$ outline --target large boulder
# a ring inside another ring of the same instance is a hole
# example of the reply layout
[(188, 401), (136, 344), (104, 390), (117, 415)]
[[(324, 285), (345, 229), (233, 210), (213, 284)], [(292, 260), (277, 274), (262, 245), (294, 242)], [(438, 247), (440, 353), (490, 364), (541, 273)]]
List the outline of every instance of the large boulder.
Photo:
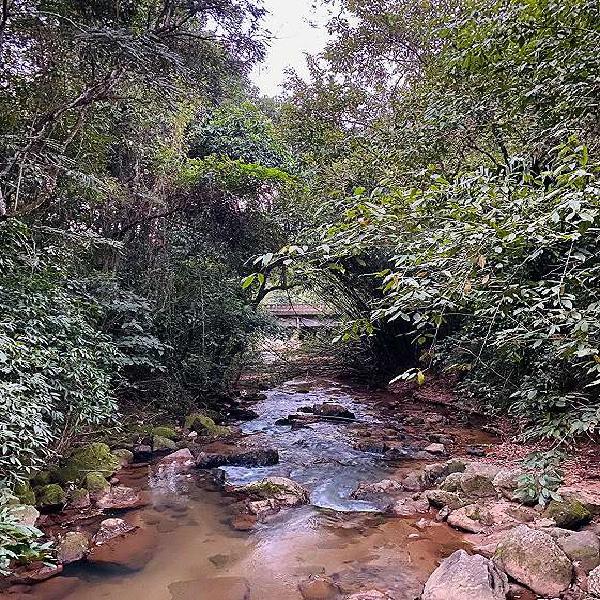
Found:
[(529, 528), (525, 525), (520, 525), (509, 532), (498, 545), (493, 558), (494, 562), (510, 576), (517, 581), (525, 585), (538, 594), (553, 597), (559, 596), (570, 585), (573, 575), (573, 566), (569, 558), (554, 539), (546, 532)]
[(152, 436), (152, 447), (155, 452), (171, 452), (177, 450), (177, 444), (172, 440), (168, 438), (157, 435)]
[(426, 584), (422, 596), (422, 600), (505, 600), (508, 589), (508, 581), (506, 575), (500, 570), (488, 559), (479, 555), (469, 555), (463, 550), (458, 550), (444, 560), (432, 574)]
[(557, 528), (549, 528), (544, 530), (555, 539), (560, 547), (570, 559), (586, 572), (588, 572), (600, 565), (600, 540), (596, 534), (590, 531), (583, 531), (577, 532), (565, 529)]
[(592, 514), (584, 504), (578, 500), (574, 499), (567, 499), (562, 501), (552, 500), (544, 513), (546, 517), (553, 519), (558, 527), (569, 529), (575, 528), (585, 524), (591, 520)]
[(103, 443), (97, 442), (76, 450), (66, 459), (62, 463), (56, 474), (60, 482), (64, 483), (74, 481), (79, 481), (84, 479), (87, 473), (92, 472), (98, 472), (106, 477), (110, 477), (116, 471), (120, 468), (121, 464), (119, 459), (111, 453), (109, 446)]
[(392, 600), (391, 596), (383, 592), (376, 590), (369, 590), (361, 592), (349, 595), (346, 600)]
[(387, 508), (385, 511), (394, 516), (401, 517), (411, 517), (420, 514), (427, 513), (429, 509), (429, 504), (427, 500), (422, 498), (403, 498), (396, 501)]
[(500, 492), (505, 498), (512, 499), (515, 491), (519, 485), (519, 479), (524, 473), (523, 469), (509, 467), (505, 467), (500, 469), (491, 482), (498, 492)]
[(497, 493), (490, 478), (484, 474), (478, 473), (474, 473), (464, 472), (458, 481), (459, 491), (463, 493), (466, 497), (476, 498), (495, 497)]

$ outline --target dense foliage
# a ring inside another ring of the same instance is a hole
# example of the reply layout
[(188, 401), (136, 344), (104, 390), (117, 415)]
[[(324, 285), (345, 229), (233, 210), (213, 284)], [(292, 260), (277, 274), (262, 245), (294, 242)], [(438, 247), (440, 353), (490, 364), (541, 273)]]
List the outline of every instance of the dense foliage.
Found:
[(350, 320), (342, 339), (367, 336), (386, 371), (422, 381), (429, 373), (441, 369), (461, 374), (460, 388), (494, 411), (508, 411), (521, 421), (526, 434), (564, 440), (583, 433), (596, 433), (600, 424), (600, 339), (598, 130), (599, 6), (591, 0), (502, 0), (491, 2), (409, 4), (399, 0), (382, 0), (376, 12), (368, 2), (339, 2), (330, 27), (335, 36), (323, 55), (312, 60), (312, 81), (291, 80), (291, 98), (283, 113), (290, 140), (307, 172), (310, 191), (318, 199), (320, 228), (309, 231), (271, 257), (263, 257), (262, 275), (280, 281), (279, 265), (286, 264), (286, 281), (302, 280), (317, 288), (336, 288), (336, 301)]
[(240, 284), (249, 255), (278, 248), (285, 240), (284, 192), (296, 186), (292, 160), (272, 122), (275, 106), (255, 100), (246, 80), (248, 69), (264, 55), (263, 8), (251, 1), (132, 0), (128, 1), (21, 0), (2, 3), (0, 12), (0, 258), (0, 481), (13, 483), (61, 453), (91, 429), (119, 424), (118, 414), (131, 411), (153, 420), (169, 413), (178, 418), (194, 405), (210, 405), (218, 410), (218, 399), (235, 381), (263, 323)]

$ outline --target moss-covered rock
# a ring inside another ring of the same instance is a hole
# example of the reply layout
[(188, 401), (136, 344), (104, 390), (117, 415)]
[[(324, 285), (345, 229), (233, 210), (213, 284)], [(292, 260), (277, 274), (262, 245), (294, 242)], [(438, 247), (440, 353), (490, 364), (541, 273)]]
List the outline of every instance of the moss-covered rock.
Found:
[(57, 475), (61, 483), (65, 483), (71, 481), (80, 481), (84, 479), (87, 473), (94, 472), (99, 472), (106, 476), (112, 475), (120, 466), (120, 462), (118, 458), (112, 454), (109, 447), (103, 443), (97, 442), (76, 450), (66, 459), (62, 463), (61, 468), (57, 471)]
[(76, 488), (69, 493), (69, 504), (71, 508), (76, 508), (80, 509), (89, 507), (91, 502), (90, 499), (90, 494), (88, 490), (84, 488)]
[(159, 426), (152, 429), (152, 433), (153, 435), (173, 440), (177, 439), (178, 435), (176, 431), (172, 428), (168, 426)]
[(60, 485), (56, 484), (48, 484), (38, 489), (36, 496), (36, 504), (44, 509), (53, 509), (62, 507), (66, 502), (66, 493)]
[(134, 455), (131, 450), (122, 448), (112, 450), (112, 455), (116, 456), (122, 466), (129, 465), (132, 461), (133, 463)]
[(158, 452), (167, 451), (173, 451), (177, 449), (177, 444), (172, 440), (161, 436), (155, 435), (153, 438), (153, 447), (154, 451)]
[(21, 504), (31, 505), (35, 505), (36, 501), (35, 494), (30, 483), (28, 482), (22, 482), (24, 483), (17, 484), (14, 489), (14, 494), (19, 500)]
[(200, 435), (204, 435), (216, 437), (224, 436), (230, 434), (230, 429), (227, 427), (217, 425), (213, 419), (205, 415), (197, 413), (195, 413), (188, 416), (185, 421), (185, 427), (191, 431), (195, 431)]
[(110, 484), (101, 472), (91, 472), (86, 474), (85, 481), (85, 487), (90, 494), (97, 494), (101, 493), (110, 489)]
[(585, 524), (591, 520), (592, 515), (588, 508), (577, 500), (571, 499), (569, 500), (559, 501), (553, 500), (548, 506), (545, 512), (545, 516), (553, 519), (558, 527), (569, 529), (575, 528)]

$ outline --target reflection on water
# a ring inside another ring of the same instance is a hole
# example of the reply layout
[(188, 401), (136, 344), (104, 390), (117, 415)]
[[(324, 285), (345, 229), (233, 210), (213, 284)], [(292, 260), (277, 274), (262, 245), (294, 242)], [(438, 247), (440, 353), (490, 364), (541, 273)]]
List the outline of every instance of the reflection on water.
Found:
[(115, 552), (96, 561), (66, 568), (64, 574), (36, 587), (23, 597), (31, 599), (110, 600), (299, 600), (298, 582), (315, 573), (334, 577), (346, 592), (375, 588), (387, 591), (397, 600), (412, 600), (439, 559), (462, 545), (459, 536), (444, 525), (433, 525), (422, 530), (413, 521), (383, 517), (371, 503), (353, 500), (348, 496), (360, 481), (377, 481), (386, 475), (386, 467), (379, 457), (353, 449), (347, 424), (323, 422), (296, 429), (274, 423), (305, 405), (331, 400), (348, 407), (361, 420), (374, 420), (352, 391), (333, 382), (318, 385), (306, 393), (296, 391), (297, 381), (267, 392), (267, 399), (253, 407), (261, 417), (243, 425), (244, 431), (280, 450), (280, 464), (268, 468), (226, 468), (228, 480), (240, 484), (270, 475), (289, 476), (311, 490), (311, 505), (283, 512), (250, 533), (235, 532), (229, 527), (226, 500), (218, 493), (207, 490), (199, 473), (176, 474), (169, 469), (153, 470), (147, 475), (149, 506), (128, 514), (127, 519), (140, 526), (140, 531), (124, 539)]

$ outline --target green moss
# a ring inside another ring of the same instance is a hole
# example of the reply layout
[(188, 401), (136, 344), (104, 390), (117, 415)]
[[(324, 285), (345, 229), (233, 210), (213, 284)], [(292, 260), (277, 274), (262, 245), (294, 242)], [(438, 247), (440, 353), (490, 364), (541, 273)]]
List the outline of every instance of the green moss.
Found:
[(558, 527), (567, 528), (574, 528), (584, 524), (590, 521), (592, 516), (587, 507), (577, 500), (571, 500), (559, 501), (553, 500), (548, 506), (546, 510), (546, 516), (553, 519), (556, 523)]
[(190, 430), (195, 431), (199, 434), (213, 436), (217, 437), (227, 435), (230, 433), (230, 429), (227, 427), (217, 425), (213, 419), (205, 415), (195, 413), (188, 416), (185, 421), (185, 427)]
[(57, 484), (48, 484), (39, 489), (37, 493), (37, 505), (43, 508), (50, 508), (64, 505), (66, 501), (66, 496), (65, 492), (61, 486)]
[(101, 492), (110, 488), (110, 484), (101, 472), (91, 472), (86, 474), (85, 481), (85, 487), (89, 492), (93, 493), (97, 493)]
[(120, 448), (112, 450), (112, 454), (117, 458), (122, 466), (130, 464), (133, 460), (134, 456), (132, 451), (124, 448)]
[(81, 488), (75, 488), (70, 493), (70, 498), (71, 502), (76, 503), (88, 498), (89, 494), (87, 489)]
[(63, 463), (57, 474), (60, 482), (63, 483), (70, 481), (79, 481), (84, 479), (87, 473), (92, 472), (100, 472), (107, 476), (112, 475), (120, 466), (120, 460), (110, 452), (110, 448), (105, 443), (93, 443), (85, 447), (79, 449), (72, 453)]
[(14, 489), (14, 493), (19, 500), (21, 504), (31, 505), (35, 505), (36, 501), (35, 494), (29, 482), (25, 482), (16, 485)]
[(43, 471), (39, 471), (35, 473), (30, 479), (30, 483), (32, 487), (38, 487), (42, 486), (47, 485), (52, 482), (51, 477), (51, 473), (48, 469)]
[(164, 451), (168, 450), (171, 451), (177, 449), (177, 444), (170, 439), (161, 436), (155, 435), (153, 438), (153, 449), (156, 451)]
[(159, 426), (152, 429), (152, 435), (158, 436), (172, 440), (175, 440), (178, 436), (177, 432), (173, 428), (166, 426)]

